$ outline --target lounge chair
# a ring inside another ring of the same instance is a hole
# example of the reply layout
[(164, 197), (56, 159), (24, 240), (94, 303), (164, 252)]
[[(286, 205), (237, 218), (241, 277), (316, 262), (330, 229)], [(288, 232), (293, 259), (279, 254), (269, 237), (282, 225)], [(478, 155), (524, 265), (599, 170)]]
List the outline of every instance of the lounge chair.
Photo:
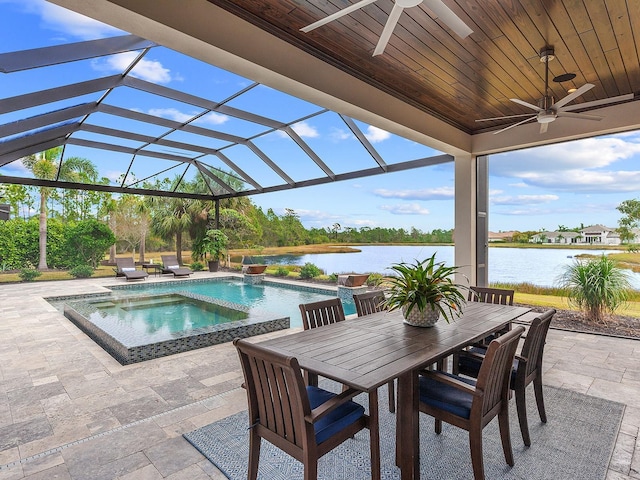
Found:
[(175, 255), (163, 255), (161, 256), (163, 264), (162, 274), (167, 274), (171, 273), (176, 277), (185, 276), (190, 276), (193, 272), (192, 270), (186, 267), (181, 267)]
[(116, 258), (116, 277), (125, 277), (127, 281), (132, 280), (143, 280), (148, 277), (148, 273), (143, 270), (137, 270), (134, 262), (133, 258)]

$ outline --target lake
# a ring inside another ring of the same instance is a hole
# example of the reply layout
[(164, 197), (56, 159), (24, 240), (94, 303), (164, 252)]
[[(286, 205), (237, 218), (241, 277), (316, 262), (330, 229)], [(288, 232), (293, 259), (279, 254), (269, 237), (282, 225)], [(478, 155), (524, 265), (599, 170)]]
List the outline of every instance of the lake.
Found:
[[(320, 254), (264, 256), (265, 263), (274, 264), (303, 265), (308, 262), (317, 266), (327, 274), (375, 272), (385, 274), (391, 273), (388, 268), (392, 263), (412, 262), (416, 259), (422, 260), (437, 252), (436, 259), (453, 266), (454, 246), (358, 246), (361, 252), (351, 253)], [(489, 283), (521, 283), (525, 282), (541, 286), (554, 286), (557, 277), (563, 272), (563, 267), (575, 261), (574, 257), (583, 253), (597, 255), (617, 252), (612, 250), (515, 248), (489, 248)], [(640, 289), (640, 275), (628, 270), (634, 289)]]

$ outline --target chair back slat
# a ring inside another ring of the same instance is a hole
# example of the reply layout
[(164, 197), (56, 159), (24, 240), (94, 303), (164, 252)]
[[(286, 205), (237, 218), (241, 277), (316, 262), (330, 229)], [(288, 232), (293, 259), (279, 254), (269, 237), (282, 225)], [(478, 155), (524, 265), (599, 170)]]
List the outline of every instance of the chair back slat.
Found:
[(135, 263), (132, 257), (125, 257), (123, 258), (116, 258), (116, 262), (117, 270), (122, 272), (122, 268), (135, 268)]
[(496, 304), (509, 305), (513, 305), (514, 294), (514, 290), (483, 287), (471, 286), (469, 292), (468, 297), (468, 301)]
[(249, 416), (251, 425), (260, 425), (288, 442), (301, 448), (305, 447), (307, 435), (313, 435), (313, 427), (307, 432), (308, 426), (304, 419), (311, 411), (300, 368), (296, 358), (286, 357), (253, 344), (240, 340), (235, 340), (234, 343), (239, 353), (249, 400)]
[(482, 416), (490, 412), (503, 401), (508, 401), (509, 389), (509, 383), (513, 361), (520, 337), (524, 331), (523, 327), (519, 326), (494, 340), (490, 343), (478, 375), (477, 384), (477, 388), (485, 393), (481, 400), (474, 400), (472, 409), (477, 408), (475, 404), (478, 401), (482, 402), (481, 408)]
[(177, 256), (173, 255), (161, 255), (162, 260), (164, 267), (170, 266), (179, 265), (179, 263), (177, 259)]
[(383, 292), (379, 290), (375, 290), (359, 294), (354, 294), (353, 297), (355, 304), (358, 317), (386, 310), (386, 306), (384, 305), (385, 297)]
[(339, 322), (345, 320), (344, 310), (340, 298), (338, 297), (328, 300), (303, 304), (299, 305), (304, 329), (307, 330)]
[(542, 367), (542, 362), (546, 337), (553, 317), (556, 312), (555, 309), (549, 309), (533, 320), (526, 336), (521, 352), (521, 356), (527, 358), (525, 377), (530, 375), (536, 369)]

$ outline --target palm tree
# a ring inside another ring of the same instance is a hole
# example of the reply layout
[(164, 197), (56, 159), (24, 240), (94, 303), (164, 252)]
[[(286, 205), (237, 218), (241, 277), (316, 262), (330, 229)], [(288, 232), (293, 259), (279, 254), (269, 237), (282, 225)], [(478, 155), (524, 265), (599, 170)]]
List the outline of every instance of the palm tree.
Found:
[[(56, 147), (37, 154), (22, 158), (23, 165), (33, 173), (35, 177), (42, 179), (51, 180), (55, 179), (58, 169), (58, 164), (62, 151), (62, 147)], [(48, 187), (40, 187), (39, 191), (40, 196), (39, 235), (39, 257), (38, 270), (47, 270), (47, 201), (52, 192), (52, 188)]]
[[(48, 180), (57, 179), (77, 182), (97, 179), (98, 172), (94, 164), (89, 160), (78, 157), (72, 157), (61, 163), (62, 147), (56, 147), (21, 159), (24, 166), (32, 172), (36, 178)], [(39, 242), (39, 257), (38, 270), (47, 270), (47, 201), (55, 190), (51, 187), (40, 187)]]

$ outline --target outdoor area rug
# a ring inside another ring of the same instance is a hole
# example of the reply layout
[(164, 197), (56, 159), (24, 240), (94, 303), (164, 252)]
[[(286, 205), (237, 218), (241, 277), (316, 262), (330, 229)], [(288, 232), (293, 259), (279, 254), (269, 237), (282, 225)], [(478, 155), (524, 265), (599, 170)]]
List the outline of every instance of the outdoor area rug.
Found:
[[(548, 420), (547, 425), (540, 422), (536, 407), (532, 387), (528, 392), (528, 418), (532, 444), (530, 448), (524, 447), (518, 424), (514, 400), (510, 404), (512, 446), (516, 465), (512, 469), (505, 462), (501, 446), (496, 418), (483, 431), (485, 474), (488, 479), (539, 480), (560, 479), (601, 480), (605, 477), (618, 432), (625, 406), (622, 404), (545, 385), (544, 391)], [(223, 472), (230, 480), (245, 480), (247, 476), (248, 447), (247, 412), (244, 411), (188, 433), (183, 436)], [(433, 418), (420, 413), (421, 465), (421, 478), (438, 479), (458, 479), (473, 478), (467, 432), (444, 423), (442, 435), (435, 435)], [(319, 463), (319, 479), (370, 479), (369, 432), (364, 430), (322, 458)], [(302, 479), (303, 465), (263, 439), (260, 460), (259, 480), (285, 480)], [(395, 415), (388, 412), (386, 385), (379, 392), (380, 404), (381, 471), (383, 480), (400, 479), (400, 473), (394, 462), (395, 434)], [(366, 407), (368, 399), (363, 394), (355, 398)]]

